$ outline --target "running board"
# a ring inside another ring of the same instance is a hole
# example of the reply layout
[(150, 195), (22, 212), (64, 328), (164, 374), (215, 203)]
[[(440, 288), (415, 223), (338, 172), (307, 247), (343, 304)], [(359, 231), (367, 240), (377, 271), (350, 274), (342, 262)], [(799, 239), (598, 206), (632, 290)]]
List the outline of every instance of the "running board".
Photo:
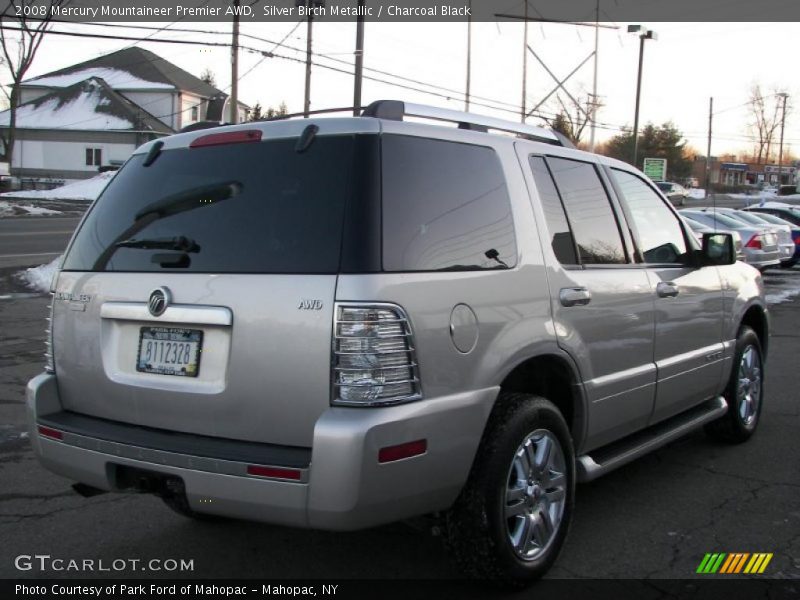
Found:
[(578, 457), (576, 466), (578, 481), (583, 482), (591, 481), (650, 452), (683, 436), (697, 428), (724, 415), (728, 408), (727, 403), (723, 397), (719, 396), (696, 407), (618, 441)]

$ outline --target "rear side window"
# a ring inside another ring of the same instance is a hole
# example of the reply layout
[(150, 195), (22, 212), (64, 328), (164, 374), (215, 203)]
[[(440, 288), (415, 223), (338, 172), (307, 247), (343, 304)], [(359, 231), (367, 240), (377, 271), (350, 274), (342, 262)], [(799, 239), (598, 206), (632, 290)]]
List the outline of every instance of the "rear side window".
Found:
[(537, 156), (530, 156), (530, 164), (544, 213), (553, 251), (558, 261), (565, 265), (578, 265), (578, 260), (573, 236), (560, 199), (544, 159)]
[(143, 167), (144, 155), (135, 155), (118, 173), (85, 220), (65, 260), (64, 269), (80, 271), (157, 271), (228, 273), (334, 273), (338, 272), (345, 204), (354, 184), (354, 136), (320, 136), (302, 153), (296, 152), (296, 138), (163, 151), (150, 166)]
[(384, 135), (382, 139), (383, 213), (383, 266), (385, 271), (454, 271), (510, 268), (516, 264), (516, 247), (511, 209), (505, 178), (495, 151), (486, 147), (398, 135)]
[(594, 166), (590, 163), (548, 156), (547, 160), (568, 217), (577, 246), (580, 260), (583, 265), (600, 264), (626, 264), (626, 256), (618, 224), (605, 189)]

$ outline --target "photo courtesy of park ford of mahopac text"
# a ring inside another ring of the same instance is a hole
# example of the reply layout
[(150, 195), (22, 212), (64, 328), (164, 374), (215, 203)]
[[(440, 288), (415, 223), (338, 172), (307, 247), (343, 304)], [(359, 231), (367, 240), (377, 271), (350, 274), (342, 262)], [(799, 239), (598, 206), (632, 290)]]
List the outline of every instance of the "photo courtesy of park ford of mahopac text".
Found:
[(546, 598), (726, 600), (800, 598), (800, 462), (797, 355), (800, 326), (800, 86), (795, 74), (800, 4), (781, 0), (117, 0), (0, 0), (0, 598), (60, 600), (240, 598), (421, 599)]

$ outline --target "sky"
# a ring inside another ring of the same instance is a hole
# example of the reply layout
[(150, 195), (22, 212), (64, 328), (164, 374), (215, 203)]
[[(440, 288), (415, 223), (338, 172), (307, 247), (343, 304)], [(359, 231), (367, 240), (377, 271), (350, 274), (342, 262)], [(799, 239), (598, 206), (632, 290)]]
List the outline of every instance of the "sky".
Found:
[[(747, 106), (751, 88), (758, 83), (768, 95), (777, 90), (789, 93), (784, 146), (785, 155), (800, 147), (800, 105), (796, 51), (800, 23), (649, 23), (659, 39), (646, 41), (639, 124), (673, 122), (700, 154), (706, 153), (710, 96), (715, 98), (711, 155), (739, 154), (753, 150), (753, 132), (748, 126), (752, 119)], [(364, 103), (387, 97), (463, 110), (466, 77), (467, 23), (366, 23), (364, 66), (406, 79), (366, 70), (364, 75), (400, 83), (406, 88), (366, 79), (361, 93)], [(240, 100), (265, 107), (286, 103), (290, 112), (302, 111), (304, 94), (306, 23), (243, 23), (241, 44), (301, 61), (265, 57), (244, 48), (240, 55)], [(472, 23), (471, 81), (472, 111), (518, 121), (522, 87), (523, 25), (519, 23)], [(137, 43), (198, 76), (207, 67), (214, 72), (219, 89), (230, 90), (230, 52), (228, 48), (51, 36), (45, 39), (27, 76), (33, 77)], [(627, 23), (607, 23), (619, 29), (599, 29), (598, 94), (603, 105), (598, 112), (597, 141), (602, 141), (633, 125), (639, 48), (639, 37), (627, 32)], [(343, 73), (320, 67), (313, 68), (311, 91), (312, 110), (352, 105), (353, 89), (352, 66), (355, 37), (354, 23), (315, 23), (313, 36), (315, 61), (347, 72)], [(527, 42), (551, 72), (562, 79), (594, 51), (594, 28), (572, 25), (531, 23)], [(58, 30), (229, 42), (230, 23), (186, 23), (141, 25), (167, 28), (163, 31), (105, 28), (90, 25), (56, 24)], [(555, 82), (534, 56), (528, 52), (526, 105), (531, 108), (553, 89)], [(593, 63), (591, 59), (564, 85), (575, 98), (584, 98), (592, 91)], [(550, 114), (559, 110), (554, 96), (540, 109)], [(181, 27), (221, 33), (217, 35), (180, 32)], [(540, 125), (541, 120), (531, 116), (527, 122)], [(589, 141), (588, 128), (581, 139)], [(436, 92), (427, 94), (408, 87)]]

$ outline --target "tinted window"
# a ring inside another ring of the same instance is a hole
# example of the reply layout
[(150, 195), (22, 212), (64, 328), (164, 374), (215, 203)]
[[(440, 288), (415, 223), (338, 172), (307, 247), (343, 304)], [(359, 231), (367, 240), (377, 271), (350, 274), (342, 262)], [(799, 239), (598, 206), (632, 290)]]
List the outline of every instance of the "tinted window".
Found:
[(552, 173), (565, 208), (578, 247), (579, 257), (583, 264), (617, 264), (626, 262), (626, 257), (618, 225), (608, 197), (597, 172), (593, 164), (558, 158), (548, 157), (547, 161)]
[(553, 251), (560, 263), (570, 265), (578, 264), (577, 255), (573, 236), (560, 199), (545, 161), (542, 157), (530, 156), (530, 163), (536, 185), (544, 213)]
[(383, 176), (383, 235), (384, 245), (383, 266), (386, 271), (418, 271), (494, 269), (512, 267), (516, 261), (516, 249), (510, 205), (505, 179), (496, 152), (489, 148), (407, 136), (385, 135), (382, 142)]
[[(328, 137), (320, 135), (303, 154), (295, 151), (296, 139), (289, 139), (163, 151), (149, 167), (142, 166), (145, 155), (135, 155), (117, 174), (85, 220), (63, 266), (68, 270), (146, 271), (288, 273), (334, 273), (338, 271), (345, 203), (353, 184), (353, 136)], [(152, 247), (119, 247), (121, 241), (129, 246), (144, 244)]]
[(614, 175), (623, 197), (629, 209), (634, 226), (638, 234), (639, 245), (646, 263), (678, 263), (686, 252), (686, 244), (682, 228), (677, 216), (669, 209), (659, 195), (638, 177), (627, 172), (614, 169)]

